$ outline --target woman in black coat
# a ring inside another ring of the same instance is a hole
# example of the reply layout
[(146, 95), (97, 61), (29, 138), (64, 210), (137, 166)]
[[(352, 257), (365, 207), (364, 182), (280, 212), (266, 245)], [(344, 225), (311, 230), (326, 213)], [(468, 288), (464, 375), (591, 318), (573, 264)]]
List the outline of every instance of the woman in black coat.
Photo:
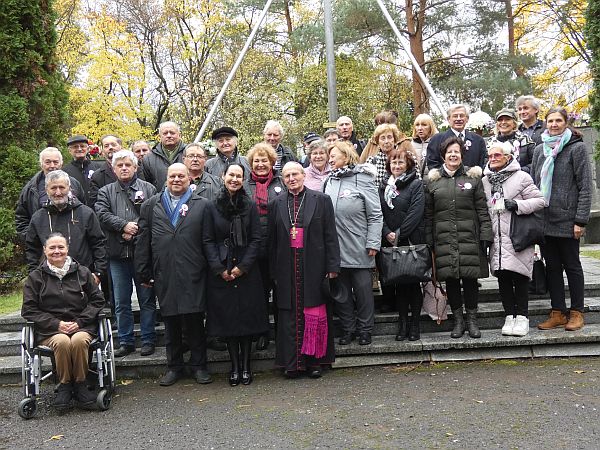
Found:
[[(262, 236), (257, 209), (243, 188), (244, 169), (241, 165), (231, 164), (223, 174), (224, 186), (214, 202), (209, 208), (204, 239), (205, 252), (211, 272), (208, 282), (208, 321), (207, 326), (209, 335), (221, 337), (226, 341), (232, 364), (232, 368), (229, 378), (230, 385), (235, 386), (241, 383), (247, 385), (252, 382), (252, 374), (250, 366), (250, 351), (253, 337), (265, 333), (268, 329), (267, 315), (263, 295), (263, 287), (257, 261), (262, 243)], [(242, 360), (240, 370), (240, 351)]]
[[(417, 173), (418, 165), (413, 152), (402, 149), (394, 149), (387, 155), (386, 170), (390, 174), (385, 184), (380, 187), (379, 192), (384, 220), (382, 232), (382, 246), (387, 247), (392, 246), (396, 241), (398, 246), (404, 245), (424, 243), (424, 221), (425, 201), (423, 184)], [(399, 327), (396, 340), (401, 341), (407, 338), (411, 341), (420, 340), (420, 316), (423, 300), (420, 282), (407, 284), (400, 284), (382, 287), (383, 294), (386, 299), (395, 299), (399, 309)], [(411, 312), (410, 328), (408, 324), (409, 305)]]

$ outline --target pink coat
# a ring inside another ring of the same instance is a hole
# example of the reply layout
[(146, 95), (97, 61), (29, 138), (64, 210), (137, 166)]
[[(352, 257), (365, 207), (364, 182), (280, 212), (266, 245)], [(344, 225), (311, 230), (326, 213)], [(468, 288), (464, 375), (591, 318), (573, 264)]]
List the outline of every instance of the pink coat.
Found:
[[(514, 250), (510, 237), (511, 212), (506, 210), (498, 211), (492, 210), (491, 186), (488, 176), (491, 172), (487, 164), (484, 173), (483, 184), (486, 195), (494, 236), (494, 241), (490, 253), (490, 267), (493, 274), (498, 270), (509, 270), (531, 278), (533, 269), (534, 247), (532, 246), (520, 252)], [(520, 166), (518, 160), (514, 160), (502, 170), (516, 172), (502, 184), (504, 199), (513, 199), (518, 203), (517, 215), (529, 214), (544, 208), (544, 198), (529, 174), (520, 170)]]

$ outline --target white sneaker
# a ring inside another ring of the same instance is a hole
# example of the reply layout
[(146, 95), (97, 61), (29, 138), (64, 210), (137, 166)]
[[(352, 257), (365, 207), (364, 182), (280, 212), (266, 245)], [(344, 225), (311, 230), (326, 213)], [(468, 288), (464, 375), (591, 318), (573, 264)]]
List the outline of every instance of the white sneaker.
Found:
[(502, 335), (509, 336), (513, 335), (513, 330), (515, 323), (515, 319), (512, 315), (508, 315), (507, 317), (506, 315), (504, 326), (503, 326), (501, 331)]
[(517, 315), (514, 321), (514, 326), (512, 331), (512, 335), (521, 337), (527, 335), (529, 331), (529, 320), (526, 316)]

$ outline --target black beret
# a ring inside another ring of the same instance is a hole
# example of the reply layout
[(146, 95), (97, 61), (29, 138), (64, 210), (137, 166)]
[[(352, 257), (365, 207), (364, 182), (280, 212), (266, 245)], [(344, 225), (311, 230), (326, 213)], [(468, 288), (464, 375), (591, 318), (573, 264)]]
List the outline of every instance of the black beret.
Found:
[(87, 144), (88, 142), (88, 140), (86, 136), (82, 135), (73, 135), (67, 139), (67, 146), (68, 146), (75, 143), (83, 142)]
[(238, 137), (238, 134), (236, 130), (231, 127), (224, 126), (216, 129), (212, 132), (211, 138), (214, 140), (218, 139), (221, 136), (227, 135), (232, 136)]

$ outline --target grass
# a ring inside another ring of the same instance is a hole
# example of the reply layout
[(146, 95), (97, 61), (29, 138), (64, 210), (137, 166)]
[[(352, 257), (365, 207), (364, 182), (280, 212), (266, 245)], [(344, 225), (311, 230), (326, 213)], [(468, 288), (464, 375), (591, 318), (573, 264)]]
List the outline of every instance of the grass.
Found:
[(14, 312), (20, 310), (22, 303), (22, 290), (18, 290), (11, 293), (0, 296), (0, 314), (4, 314)]
[(596, 259), (600, 259), (600, 250), (582, 250), (581, 253), (581, 255), (594, 258)]

